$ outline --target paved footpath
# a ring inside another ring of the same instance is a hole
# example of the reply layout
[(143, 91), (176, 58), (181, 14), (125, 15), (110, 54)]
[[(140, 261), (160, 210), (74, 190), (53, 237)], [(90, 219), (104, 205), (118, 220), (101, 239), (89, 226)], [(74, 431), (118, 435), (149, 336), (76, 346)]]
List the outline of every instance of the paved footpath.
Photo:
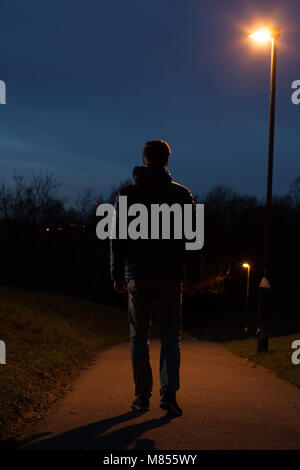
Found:
[(154, 388), (150, 412), (142, 414), (131, 411), (130, 406), (133, 396), (133, 389), (128, 342), (118, 345), (97, 355), (94, 362), (75, 380), (72, 390), (54, 406), (46, 418), (33, 426), (25, 447), (32, 449), (183, 449), (300, 449), (300, 389), (276, 377), (264, 369), (235, 356), (218, 343), (184, 340), (182, 346), (181, 390), (178, 394), (178, 401), (184, 412), (183, 417), (170, 419), (159, 407), (159, 379), (158, 375), (159, 341), (153, 341), (151, 345), (151, 357), (154, 379)]

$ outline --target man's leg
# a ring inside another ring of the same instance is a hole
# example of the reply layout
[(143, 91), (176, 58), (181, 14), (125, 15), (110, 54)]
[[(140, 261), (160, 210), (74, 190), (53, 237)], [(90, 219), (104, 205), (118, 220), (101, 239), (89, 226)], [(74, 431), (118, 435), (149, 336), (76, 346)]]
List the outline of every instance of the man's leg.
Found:
[(167, 392), (175, 395), (179, 387), (180, 350), (180, 343), (182, 324), (182, 285), (181, 281), (161, 281), (157, 290), (158, 319), (161, 330), (161, 350), (160, 363), (161, 397)]
[(136, 396), (148, 399), (151, 397), (153, 383), (149, 352), (149, 343), (151, 320), (153, 309), (153, 287), (149, 281), (142, 281), (130, 280), (128, 284), (129, 300), (129, 322), (130, 328), (131, 354)]

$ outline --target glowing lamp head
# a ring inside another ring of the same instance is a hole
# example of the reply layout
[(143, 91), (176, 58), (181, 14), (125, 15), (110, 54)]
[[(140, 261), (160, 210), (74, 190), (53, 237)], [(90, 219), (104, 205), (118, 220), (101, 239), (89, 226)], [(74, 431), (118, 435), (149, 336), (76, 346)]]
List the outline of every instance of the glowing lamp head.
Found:
[(248, 268), (251, 266), (247, 263), (243, 263), (242, 267), (243, 266), (244, 268)]
[(271, 31), (267, 28), (262, 28), (252, 32), (249, 36), (250, 38), (262, 43), (265, 42), (266, 42), (272, 39), (272, 35)]
[(277, 40), (280, 36), (280, 30), (279, 28), (271, 27), (273, 28), (267, 27), (263, 27), (254, 31), (250, 34), (249, 35), (250, 38), (260, 43), (264, 43), (272, 40), (273, 39)]

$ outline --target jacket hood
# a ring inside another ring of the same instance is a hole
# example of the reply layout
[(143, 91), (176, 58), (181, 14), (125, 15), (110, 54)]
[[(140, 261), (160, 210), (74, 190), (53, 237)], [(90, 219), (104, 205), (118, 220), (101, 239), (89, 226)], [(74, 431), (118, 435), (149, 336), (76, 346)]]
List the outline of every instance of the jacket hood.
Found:
[(168, 184), (172, 182), (172, 178), (171, 174), (166, 167), (158, 168), (153, 168), (145, 166), (136, 166), (133, 171), (133, 178), (132, 182), (134, 185), (145, 186), (152, 186), (163, 185)]

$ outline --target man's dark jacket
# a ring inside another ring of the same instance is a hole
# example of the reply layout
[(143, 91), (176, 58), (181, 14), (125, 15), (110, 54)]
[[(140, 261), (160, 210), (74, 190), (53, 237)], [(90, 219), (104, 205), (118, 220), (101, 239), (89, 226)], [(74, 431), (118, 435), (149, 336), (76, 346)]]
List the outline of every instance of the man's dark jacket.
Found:
[[(148, 223), (149, 239), (125, 240), (117, 239), (111, 240), (111, 274), (112, 280), (131, 279), (148, 280), (153, 279), (179, 280), (185, 277), (190, 281), (199, 281), (201, 266), (201, 259), (199, 251), (185, 249), (185, 239), (160, 239), (156, 240), (150, 239), (150, 216)], [(134, 167), (132, 183), (122, 188), (116, 198), (115, 206), (116, 212), (117, 232), (118, 236), (119, 202), (119, 196), (127, 196), (127, 208), (136, 203), (145, 204), (150, 215), (151, 204), (161, 204), (166, 203), (170, 206), (175, 203), (179, 203), (182, 207), (183, 214), (183, 204), (192, 204), (195, 216), (195, 204), (191, 192), (185, 187), (173, 181), (170, 172), (165, 168), (154, 168), (143, 166)], [(128, 216), (128, 225), (131, 220)]]

